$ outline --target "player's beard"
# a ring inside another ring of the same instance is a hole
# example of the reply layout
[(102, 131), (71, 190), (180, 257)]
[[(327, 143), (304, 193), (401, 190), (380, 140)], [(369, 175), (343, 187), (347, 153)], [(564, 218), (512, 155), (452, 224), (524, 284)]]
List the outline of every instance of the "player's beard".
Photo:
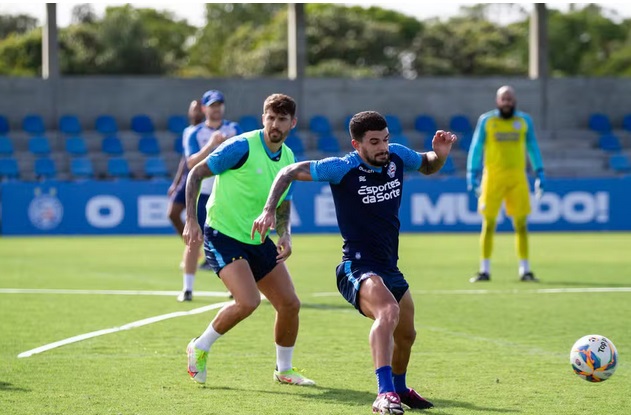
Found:
[(269, 133), (269, 138), (272, 143), (279, 143), (283, 141), (286, 137), (288, 133), (283, 134), (280, 130), (276, 129), (272, 129)]
[(386, 153), (381, 153), (377, 154), (373, 157), (367, 157), (367, 160), (370, 165), (377, 167), (384, 167), (388, 165), (390, 161), (390, 157), (389, 152), (384, 152)]
[(511, 106), (509, 107), (498, 107), (498, 109), (502, 118), (507, 119), (508, 119), (512, 118), (515, 112), (515, 106)]

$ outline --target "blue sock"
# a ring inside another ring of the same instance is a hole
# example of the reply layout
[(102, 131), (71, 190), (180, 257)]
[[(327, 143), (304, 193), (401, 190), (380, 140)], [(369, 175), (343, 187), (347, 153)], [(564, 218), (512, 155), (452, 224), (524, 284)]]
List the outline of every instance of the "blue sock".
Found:
[(383, 366), (377, 369), (376, 369), (375, 373), (377, 377), (378, 389), (378, 393), (380, 394), (388, 392), (394, 392), (395, 390), (392, 377), (392, 370), (391, 366)]
[(402, 374), (393, 374), (393, 381), (395, 389), (395, 391), (399, 394), (408, 392), (408, 389), (406, 385), (406, 374), (405, 372)]

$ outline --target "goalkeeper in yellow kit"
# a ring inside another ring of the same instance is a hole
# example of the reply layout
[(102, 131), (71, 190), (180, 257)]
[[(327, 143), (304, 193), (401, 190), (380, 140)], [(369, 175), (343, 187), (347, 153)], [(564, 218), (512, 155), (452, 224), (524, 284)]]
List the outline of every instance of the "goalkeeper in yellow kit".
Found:
[(467, 189), (478, 197), (478, 211), (483, 217), (480, 242), (481, 248), (481, 259), (479, 271), (469, 282), (490, 281), (490, 262), (497, 217), (503, 201), (506, 203), (506, 214), (512, 218), (516, 237), (516, 246), (519, 259), (519, 276), (522, 281), (538, 281), (530, 269), (528, 253), (527, 217), (530, 212), (530, 201), (529, 186), (526, 173), (526, 152), (530, 160), (532, 169), (536, 173), (535, 192), (538, 197), (542, 193), (544, 184), (544, 170), (540, 151), (536, 140), (533, 123), (530, 115), (516, 110), (515, 90), (509, 86), (503, 86), (497, 90), (496, 99), (497, 108), (480, 116), (473, 137), (467, 160)]

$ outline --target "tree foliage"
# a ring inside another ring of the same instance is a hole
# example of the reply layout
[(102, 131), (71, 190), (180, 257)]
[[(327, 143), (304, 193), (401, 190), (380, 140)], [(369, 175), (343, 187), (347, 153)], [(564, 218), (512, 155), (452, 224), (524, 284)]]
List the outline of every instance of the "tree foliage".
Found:
[[(528, 71), (529, 16), (519, 4), (480, 4), (463, 7), (458, 15), (447, 19), (430, 19), (422, 21), (400, 13), (376, 7), (349, 7), (339, 4), (305, 3), (307, 54), (307, 75), (315, 77), (400, 77), (411, 79), (423, 76), (477, 76), (526, 75)], [(104, 16), (97, 16), (89, 3), (73, 7), (71, 25), (61, 29), (59, 35), (61, 73), (71, 75), (122, 74), (221, 77), (285, 76), (287, 68), (287, 5), (280, 3), (210, 3), (206, 5), (206, 26), (195, 28), (169, 12), (127, 5), (107, 8)], [(555, 76), (631, 76), (631, 20), (620, 21), (607, 10), (595, 4), (575, 6), (566, 12), (550, 9), (548, 17), (549, 58), (551, 73)], [(0, 15), (0, 74), (34, 76), (41, 72), (41, 32), (36, 19), (25, 15), (13, 16)], [(519, 16), (516, 22), (500, 24), (498, 18), (508, 14)]]

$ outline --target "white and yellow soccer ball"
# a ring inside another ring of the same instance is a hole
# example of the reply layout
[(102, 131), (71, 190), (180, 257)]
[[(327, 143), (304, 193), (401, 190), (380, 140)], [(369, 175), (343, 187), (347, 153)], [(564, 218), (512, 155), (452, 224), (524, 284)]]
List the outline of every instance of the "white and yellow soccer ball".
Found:
[(583, 337), (576, 341), (571, 350), (570, 355), (570, 362), (575, 373), (582, 378), (590, 382), (601, 382), (606, 380), (611, 377), (614, 373), (618, 364), (618, 353), (612, 341), (605, 337), (600, 335), (592, 334)]

